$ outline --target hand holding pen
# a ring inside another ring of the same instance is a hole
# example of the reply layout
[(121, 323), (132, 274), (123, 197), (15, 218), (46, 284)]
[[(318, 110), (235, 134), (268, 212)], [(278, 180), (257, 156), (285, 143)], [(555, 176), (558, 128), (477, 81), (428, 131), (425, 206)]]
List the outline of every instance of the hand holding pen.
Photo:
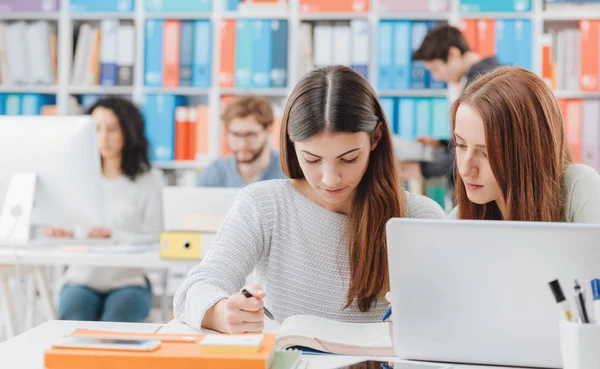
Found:
[(223, 300), (222, 308), (221, 312), (222, 331), (224, 333), (240, 334), (247, 333), (262, 333), (264, 326), (264, 321), (265, 315), (272, 319), (273, 315), (264, 307), (264, 300), (266, 293), (259, 285), (251, 285), (245, 287), (239, 292), (231, 296), (227, 300)]

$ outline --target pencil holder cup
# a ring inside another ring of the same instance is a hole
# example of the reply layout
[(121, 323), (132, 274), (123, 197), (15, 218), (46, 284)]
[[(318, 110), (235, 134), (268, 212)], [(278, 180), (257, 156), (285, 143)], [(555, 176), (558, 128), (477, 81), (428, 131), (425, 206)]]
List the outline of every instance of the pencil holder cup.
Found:
[(562, 321), (560, 323), (560, 334), (561, 352), (563, 365), (563, 369), (600, 369), (600, 325), (592, 324), (585, 324)]

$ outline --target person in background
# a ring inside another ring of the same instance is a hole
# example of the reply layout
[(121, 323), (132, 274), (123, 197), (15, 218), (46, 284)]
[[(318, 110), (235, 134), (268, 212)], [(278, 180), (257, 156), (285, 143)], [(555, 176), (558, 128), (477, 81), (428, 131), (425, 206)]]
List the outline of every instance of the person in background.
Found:
[[(88, 111), (97, 122), (98, 144), (102, 165), (105, 225), (90, 229), (86, 237), (126, 242), (145, 243), (157, 243), (162, 227), (162, 205), (161, 201), (162, 179), (151, 171), (148, 154), (149, 146), (144, 134), (144, 121), (138, 109), (129, 101), (118, 98), (109, 98), (98, 101)], [(152, 293), (150, 284), (142, 270), (136, 269), (77, 267), (68, 267), (64, 280), (64, 285), (60, 293), (59, 318), (65, 320), (140, 322), (146, 318), (152, 308)], [(73, 237), (73, 231), (56, 228), (43, 228), (43, 235), (50, 237)]]
[(503, 67), (481, 78), (468, 87), (453, 105), (451, 112), (452, 127), (456, 145), (457, 197), (458, 205), (451, 214), (452, 218), (466, 219), (590, 223), (600, 223), (600, 175), (591, 167), (572, 163), (560, 107), (553, 93), (540, 77), (524, 69), (515, 67)]
[[(482, 75), (491, 71), (500, 66), (499, 62), (496, 56), (484, 58), (470, 48), (464, 36), (458, 28), (443, 24), (432, 28), (428, 33), (420, 46), (413, 54), (413, 60), (423, 60), (426, 68), (436, 80), (455, 84), (466, 87)], [(427, 145), (446, 148), (446, 154), (439, 162), (409, 162), (401, 163), (400, 168), (401, 176), (405, 179), (442, 177), (447, 175), (451, 186), (454, 186), (453, 165), (454, 148), (451, 141), (439, 140), (428, 137), (418, 137), (418, 141)]]
[(271, 148), (270, 140), (273, 124), (273, 112), (269, 102), (266, 98), (257, 96), (241, 96), (235, 98), (228, 103), (222, 116), (222, 120), (225, 126), (228, 144), (233, 153), (230, 157), (222, 158), (216, 160), (201, 172), (197, 179), (197, 187), (243, 187), (251, 183), (264, 180), (285, 178), (279, 162), (279, 154)]
[[(262, 332), (264, 324), (263, 307), (265, 303), (279, 322), (293, 315), (313, 315), (333, 320), (358, 323), (380, 321), (387, 306), (382, 298), (389, 288), (385, 226), (391, 217), (402, 217), (444, 219), (446, 215), (433, 200), (403, 191), (396, 171), (396, 165), (390, 130), (377, 96), (370, 84), (357, 72), (346, 66), (331, 66), (315, 69), (305, 75), (294, 89), (287, 103), (283, 117), (280, 142), (281, 164), (288, 179), (271, 180), (253, 184), (241, 190), (205, 258), (191, 270), (174, 297), (175, 317), (195, 329), (206, 328), (225, 333), (249, 333)], [(255, 269), (258, 284), (245, 287), (254, 297), (247, 298), (241, 291), (247, 277)]]

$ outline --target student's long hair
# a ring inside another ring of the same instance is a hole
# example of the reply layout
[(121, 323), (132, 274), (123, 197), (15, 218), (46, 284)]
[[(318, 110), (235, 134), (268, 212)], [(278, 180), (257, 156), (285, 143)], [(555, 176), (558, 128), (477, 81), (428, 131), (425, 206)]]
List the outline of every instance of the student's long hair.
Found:
[(116, 116), (123, 135), (124, 143), (122, 155), (121, 169), (124, 175), (134, 182), (138, 176), (148, 172), (151, 168), (149, 157), (149, 144), (145, 136), (144, 127), (144, 120), (138, 108), (131, 102), (121, 98), (113, 97), (109, 97), (97, 101), (93, 106), (88, 109), (87, 114), (92, 114), (94, 110), (100, 107), (111, 110)]
[(349, 217), (349, 252), (350, 281), (346, 307), (348, 307), (356, 300), (361, 312), (369, 311), (374, 301), (389, 289), (389, 282), (385, 228), (387, 222), (390, 218), (403, 216), (405, 211), (406, 195), (402, 190), (397, 176), (395, 156), (388, 124), (376, 94), (367, 81), (359, 74), (350, 68), (342, 66), (332, 66), (313, 70), (304, 76), (292, 92), (285, 109), (282, 121), (280, 146), (282, 169), (289, 178), (296, 179), (304, 178), (295, 150), (294, 142), (301, 142), (324, 132), (335, 133), (341, 132), (348, 133), (367, 132), (373, 140), (378, 126), (381, 126), (382, 136), (376, 148), (371, 152), (367, 170), (359, 184)]
[(494, 201), (483, 205), (475, 204), (468, 199), (464, 184), (455, 164), (457, 200), (460, 219), (534, 221), (559, 222), (562, 218), (563, 200), (562, 177), (564, 171), (571, 161), (560, 107), (553, 93), (543, 80), (533, 73), (519, 67), (502, 67), (480, 78), (468, 87), (453, 105), (451, 111), (452, 129), (456, 124), (456, 114), (460, 104), (467, 104), (481, 116), (485, 132), (485, 142), (490, 166), (502, 192), (506, 207), (504, 217)]

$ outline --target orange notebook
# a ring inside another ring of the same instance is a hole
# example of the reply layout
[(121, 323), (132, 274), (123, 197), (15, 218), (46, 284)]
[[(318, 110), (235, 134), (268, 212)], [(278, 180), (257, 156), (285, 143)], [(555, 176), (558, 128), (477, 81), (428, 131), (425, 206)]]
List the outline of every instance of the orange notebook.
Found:
[(196, 137), (196, 153), (200, 155), (208, 155), (209, 153), (209, 110), (208, 106), (204, 105), (199, 105), (197, 108), (197, 114)]
[[(191, 368), (214, 369), (270, 369), (273, 360), (275, 340), (275, 334), (266, 334), (263, 341), (261, 350), (257, 353), (251, 354), (229, 354), (201, 353), (198, 343), (162, 342), (161, 347), (154, 351), (148, 352), (121, 351), (113, 350), (49, 348), (45, 353), (45, 369), (52, 369), (145, 369), (187, 369)], [(123, 333), (78, 329), (71, 335), (99, 336), (146, 337), (150, 339), (164, 337), (178, 337), (182, 335)], [(191, 335), (185, 336), (194, 336), (201, 340), (205, 334)]]
[(478, 52), (482, 58), (485, 58), (496, 55), (496, 53), (495, 21), (492, 19), (482, 19), (477, 21)]
[(580, 89), (583, 91), (598, 91), (599, 87), (599, 73), (600, 57), (599, 53), (600, 41), (599, 27), (600, 21), (596, 20), (582, 20), (579, 25), (580, 33), (580, 64)]
[(163, 87), (178, 87), (180, 79), (180, 45), (181, 21), (177, 20), (166, 20), (164, 23), (163, 46)]
[(460, 28), (471, 50), (478, 52), (479, 47), (478, 38), (477, 24), (477, 20), (472, 19), (468, 20), (463, 20), (461, 23)]
[(220, 41), (221, 50), (219, 72), (219, 85), (223, 88), (234, 88), (235, 56), (235, 45), (236, 25), (235, 20), (226, 20), (222, 22)]
[(175, 160), (178, 161), (187, 160), (188, 152), (188, 132), (187, 128), (188, 122), (188, 108), (184, 106), (180, 106), (175, 109)]

